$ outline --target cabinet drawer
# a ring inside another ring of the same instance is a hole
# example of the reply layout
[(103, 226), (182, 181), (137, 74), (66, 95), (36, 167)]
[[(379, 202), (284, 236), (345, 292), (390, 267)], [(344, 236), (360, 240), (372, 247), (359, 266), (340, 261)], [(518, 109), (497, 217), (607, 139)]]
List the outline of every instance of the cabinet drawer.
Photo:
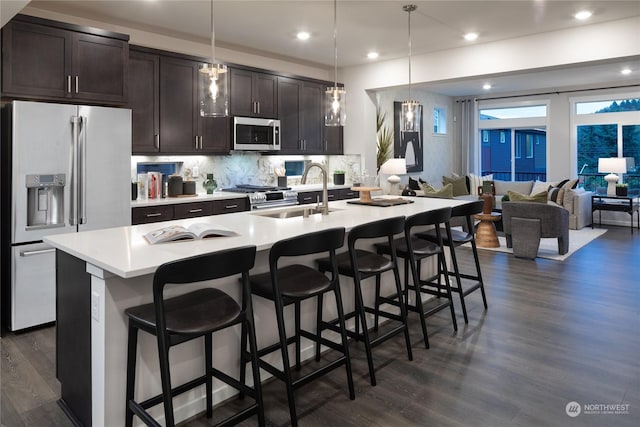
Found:
[(212, 203), (213, 209), (213, 215), (222, 214), (236, 212), (240, 212), (249, 210), (248, 199), (246, 198), (234, 198), (236, 199), (222, 200), (215, 201)]
[(153, 207), (132, 208), (132, 225), (139, 224), (150, 223), (170, 220), (174, 219), (174, 206), (151, 206)]
[(302, 192), (298, 194), (298, 203), (301, 204), (305, 204), (316, 203), (317, 201), (322, 199), (322, 192), (320, 191), (312, 191), (310, 192)]
[(208, 216), (213, 214), (213, 207), (212, 203), (208, 202), (196, 202), (198, 203), (179, 204), (174, 206), (174, 219), (191, 218), (193, 217)]

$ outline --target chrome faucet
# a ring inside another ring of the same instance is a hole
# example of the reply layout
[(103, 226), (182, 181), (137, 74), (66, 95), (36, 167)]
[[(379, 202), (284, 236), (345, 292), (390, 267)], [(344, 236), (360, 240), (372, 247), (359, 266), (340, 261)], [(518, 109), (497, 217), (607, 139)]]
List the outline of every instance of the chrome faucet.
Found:
[(328, 198), (328, 176), (326, 168), (320, 163), (314, 162), (310, 162), (306, 167), (302, 175), (301, 180), (301, 184), (305, 184), (309, 170), (314, 166), (320, 168), (322, 175), (322, 181), (323, 187), (322, 196), (323, 200), (322, 205), (322, 209), (321, 211), (322, 215), (329, 215)]

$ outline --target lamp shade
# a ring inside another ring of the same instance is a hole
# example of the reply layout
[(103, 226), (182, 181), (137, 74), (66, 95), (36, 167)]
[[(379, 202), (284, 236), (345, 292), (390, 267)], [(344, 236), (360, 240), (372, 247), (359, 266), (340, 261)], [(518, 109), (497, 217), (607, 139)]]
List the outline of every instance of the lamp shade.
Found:
[(394, 159), (389, 159), (381, 165), (380, 170), (380, 174), (392, 175), (405, 174), (407, 173), (406, 164), (406, 160), (403, 158), (392, 158)]
[(598, 173), (618, 173), (623, 174), (627, 172), (627, 160), (622, 157), (612, 157), (608, 158), (598, 158)]

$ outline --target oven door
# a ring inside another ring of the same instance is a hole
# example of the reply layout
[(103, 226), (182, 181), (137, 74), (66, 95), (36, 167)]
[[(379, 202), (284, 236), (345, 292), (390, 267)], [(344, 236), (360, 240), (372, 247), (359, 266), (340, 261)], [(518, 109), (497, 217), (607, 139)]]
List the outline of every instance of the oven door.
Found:
[(279, 130), (280, 125), (278, 120), (238, 117), (234, 117), (234, 150), (267, 151), (276, 151), (280, 150)]

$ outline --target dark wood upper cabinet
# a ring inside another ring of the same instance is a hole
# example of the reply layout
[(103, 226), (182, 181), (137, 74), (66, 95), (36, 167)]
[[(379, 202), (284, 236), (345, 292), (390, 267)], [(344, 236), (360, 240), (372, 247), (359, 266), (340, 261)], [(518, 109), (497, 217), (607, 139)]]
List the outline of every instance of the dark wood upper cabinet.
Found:
[(343, 126), (324, 126), (324, 154), (332, 154), (341, 155), (344, 153), (343, 136)]
[(278, 77), (270, 74), (235, 68), (230, 68), (230, 107), (231, 115), (238, 116), (255, 117), (274, 118), (278, 118), (278, 105), (277, 101), (278, 91)]
[(200, 144), (198, 153), (207, 154), (229, 154), (231, 147), (231, 141), (230, 137), (231, 129), (231, 117), (199, 117), (199, 126)]
[(159, 55), (131, 50), (129, 66), (129, 107), (132, 111), (132, 153), (156, 153), (160, 150), (159, 141), (159, 76), (160, 60)]
[(127, 103), (128, 89), (128, 36), (67, 24), (19, 15), (3, 27), (2, 32), (2, 93), (2, 97), (87, 102), (94, 104), (119, 105)]
[(285, 77), (280, 77), (278, 84), (278, 107), (281, 124), (281, 154), (324, 154), (325, 150), (323, 109), (324, 95), (324, 88), (322, 84), (310, 81)]

